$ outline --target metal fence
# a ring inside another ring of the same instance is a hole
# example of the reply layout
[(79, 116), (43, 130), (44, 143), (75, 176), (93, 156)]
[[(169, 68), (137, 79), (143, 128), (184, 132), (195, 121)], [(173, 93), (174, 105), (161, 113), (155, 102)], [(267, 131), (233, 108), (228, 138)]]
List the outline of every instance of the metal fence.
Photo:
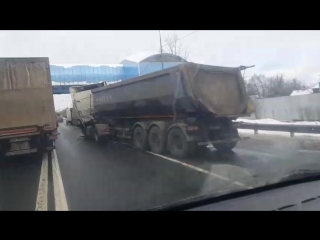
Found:
[(238, 128), (241, 129), (249, 129), (254, 130), (254, 134), (258, 134), (258, 130), (271, 131), (289, 132), (291, 137), (293, 137), (295, 132), (296, 133), (303, 133), (320, 134), (320, 125), (305, 125), (275, 124), (267, 124), (247, 123), (239, 122)]

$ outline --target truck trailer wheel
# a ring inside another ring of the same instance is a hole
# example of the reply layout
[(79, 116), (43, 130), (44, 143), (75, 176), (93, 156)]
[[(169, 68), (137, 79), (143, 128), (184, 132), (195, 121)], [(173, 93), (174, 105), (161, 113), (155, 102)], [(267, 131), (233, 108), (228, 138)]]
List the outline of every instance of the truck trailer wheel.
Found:
[(106, 143), (107, 138), (104, 136), (99, 136), (96, 129), (94, 131), (93, 137), (95, 141), (96, 142), (100, 144)]
[(195, 157), (201, 156), (205, 155), (208, 151), (207, 145), (197, 145), (197, 143), (189, 143), (188, 147), (189, 151), (189, 155), (191, 155)]
[(238, 141), (232, 141), (234, 142), (220, 143), (215, 143), (211, 144), (219, 151), (222, 151), (227, 152), (225, 151), (230, 151), (236, 146), (237, 142)]
[(81, 125), (81, 127), (80, 125), (81, 131), (83, 135), (84, 140), (88, 141), (86, 140), (92, 140), (92, 136), (90, 139), (90, 137), (87, 133), (87, 127), (85, 127)]
[(188, 149), (188, 143), (184, 134), (181, 129), (177, 128), (173, 128), (169, 133), (168, 136), (168, 148), (171, 154), (176, 157), (181, 158), (183, 158), (187, 156), (189, 152)]
[(153, 126), (149, 132), (148, 138), (148, 142), (151, 149), (153, 153), (162, 154), (166, 149), (166, 135), (164, 131), (160, 131), (162, 130), (158, 127), (157, 126)]
[(147, 148), (147, 133), (142, 127), (138, 126), (134, 128), (133, 133), (133, 138), (134, 146), (141, 150), (146, 150)]
[(101, 140), (98, 135), (96, 131), (94, 133), (94, 138), (95, 142), (100, 143), (101, 141)]

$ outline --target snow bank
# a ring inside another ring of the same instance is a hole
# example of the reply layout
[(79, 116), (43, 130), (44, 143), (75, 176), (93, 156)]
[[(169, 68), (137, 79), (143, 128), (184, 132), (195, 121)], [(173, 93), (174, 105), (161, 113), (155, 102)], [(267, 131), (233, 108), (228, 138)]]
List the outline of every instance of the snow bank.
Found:
[(255, 120), (249, 119), (244, 119), (240, 118), (235, 121), (240, 122), (252, 123), (263, 124), (286, 124), (293, 125), (320, 125), (320, 122), (318, 121), (309, 122), (307, 121), (287, 122), (284, 122), (273, 119), (253, 119)]
[(296, 90), (292, 92), (290, 96), (304, 95), (308, 94), (312, 94), (313, 92), (313, 90), (312, 89), (309, 89), (305, 90)]
[[(291, 138), (290, 134), (289, 132), (271, 131), (267, 131), (259, 130), (257, 136), (262, 135), (280, 136), (282, 136), (286, 137)], [(320, 134), (316, 134), (300, 133), (294, 133), (294, 137), (313, 137), (320, 138)], [(252, 135), (254, 134), (254, 130), (246, 129), (238, 129), (238, 131), (241, 137), (241, 134), (248, 134)]]
[[(297, 122), (283, 122), (272, 119), (257, 119), (253, 120), (247, 119), (242, 119), (240, 118), (235, 121), (237, 122), (253, 123), (262, 124), (274, 124), (293, 125), (320, 125), (320, 122), (316, 121), (317, 122), (309, 122), (305, 121)], [(266, 131), (260, 130), (259, 129), (258, 134), (277, 135), (283, 136), (290, 137), (290, 133), (288, 132), (270, 131)], [(295, 132), (295, 136), (297, 136), (320, 137), (320, 134), (297, 133), (296, 134)], [(241, 133), (254, 134), (254, 130), (244, 129), (239, 129), (239, 131), (240, 135)]]

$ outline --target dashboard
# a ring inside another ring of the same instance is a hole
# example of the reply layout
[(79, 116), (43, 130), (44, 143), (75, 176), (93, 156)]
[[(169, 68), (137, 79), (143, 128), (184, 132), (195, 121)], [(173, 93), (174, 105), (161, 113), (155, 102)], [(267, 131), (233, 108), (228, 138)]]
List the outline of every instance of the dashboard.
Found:
[(270, 190), (241, 197), (234, 199), (227, 200), (199, 207), (192, 208), (186, 211), (315, 211), (320, 210), (320, 181), (314, 181), (312, 182), (302, 183), (298, 184)]

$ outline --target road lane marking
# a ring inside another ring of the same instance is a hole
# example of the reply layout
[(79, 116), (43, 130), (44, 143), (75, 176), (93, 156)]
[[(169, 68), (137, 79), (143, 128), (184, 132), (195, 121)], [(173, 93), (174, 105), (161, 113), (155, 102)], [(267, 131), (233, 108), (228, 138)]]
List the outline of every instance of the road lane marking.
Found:
[(68, 211), (68, 206), (65, 193), (60, 170), (57, 155), (56, 150), (53, 150), (52, 153), (52, 164), (53, 184), (54, 190), (55, 210), (57, 211)]
[(34, 210), (39, 211), (47, 211), (48, 199), (48, 154), (43, 154), (41, 170), (39, 182), (38, 195), (37, 194), (36, 209)]
[[(158, 154), (149, 151), (145, 151), (148, 153), (162, 158), (170, 161), (187, 167), (192, 169), (209, 175), (216, 178), (226, 181), (230, 182), (235, 185), (249, 189), (253, 189), (253, 187), (252, 186), (248, 186), (245, 184), (238, 181), (234, 181), (228, 178), (221, 175), (217, 174), (214, 173), (198, 167), (185, 163), (175, 159), (171, 158)], [(127, 146), (132, 147), (134, 147), (131, 145), (126, 143), (120, 142), (113, 142), (116, 143), (120, 143)]]
[(252, 188), (251, 186), (247, 186), (244, 184), (238, 181), (234, 181), (224, 176), (214, 173), (198, 167), (185, 163), (175, 159), (171, 158), (158, 154), (149, 151), (145, 151), (148, 153), (165, 159), (170, 161), (184, 166), (192, 169), (209, 175), (219, 179), (222, 180), (230, 182), (235, 185), (242, 187), (246, 187), (246, 188), (250, 189)]

